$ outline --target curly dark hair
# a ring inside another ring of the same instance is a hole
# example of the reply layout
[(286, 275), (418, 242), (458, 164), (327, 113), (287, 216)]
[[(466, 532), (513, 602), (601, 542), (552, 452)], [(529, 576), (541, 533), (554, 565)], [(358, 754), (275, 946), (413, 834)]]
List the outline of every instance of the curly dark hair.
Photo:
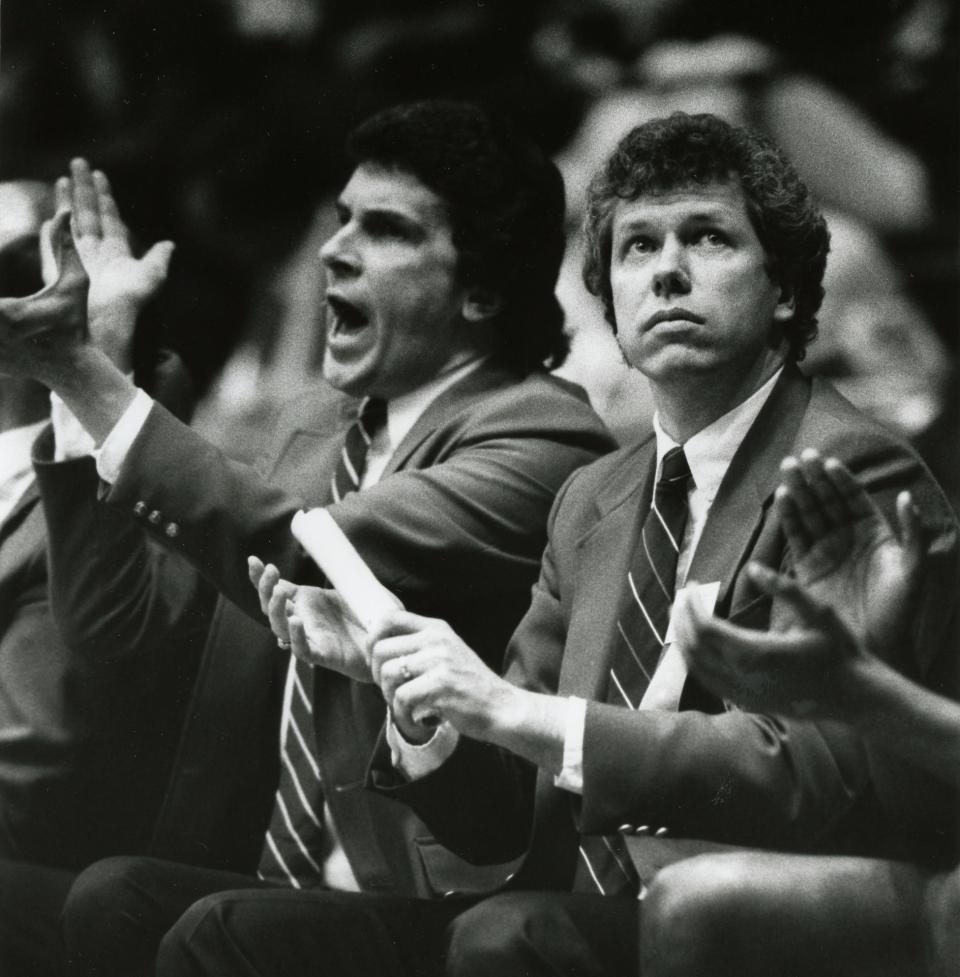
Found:
[(617, 203), (622, 200), (634, 200), (645, 194), (737, 180), (742, 188), (751, 222), (767, 257), (767, 269), (772, 281), (794, 296), (795, 314), (783, 329), (791, 357), (800, 361), (817, 331), (817, 313), (824, 294), (822, 283), (830, 241), (826, 223), (803, 182), (778, 148), (758, 134), (730, 124), (710, 114), (688, 115), (680, 112), (635, 127), (622, 140), (590, 185), (584, 229), (587, 243), (582, 276), (588, 290), (601, 299), (606, 318), (615, 327), (610, 280), (612, 218)]
[(563, 328), (563, 312), (554, 292), (565, 245), (564, 228), (565, 201), (562, 179), (556, 167), (531, 140), (519, 134), (506, 120), (470, 102), (433, 100), (400, 105), (379, 112), (352, 131), (347, 142), (347, 153), (355, 164), (374, 163), (412, 174), (445, 202), (458, 255), (460, 275), (466, 283), (490, 289), (501, 297), (503, 308), (494, 320), (498, 330), (500, 358), (523, 374), (544, 366), (554, 368), (564, 361), (570, 344)]

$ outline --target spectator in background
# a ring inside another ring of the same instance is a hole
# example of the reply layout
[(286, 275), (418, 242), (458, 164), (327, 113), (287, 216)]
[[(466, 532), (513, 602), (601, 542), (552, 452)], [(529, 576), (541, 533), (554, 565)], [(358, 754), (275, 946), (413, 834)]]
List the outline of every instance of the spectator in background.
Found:
[[(181, 605), (181, 620), (164, 635), (166, 654), (115, 658), (116, 630), (100, 643), (86, 643), (76, 629), (60, 630), (48, 590), (57, 572), (66, 586), (84, 590), (86, 557), (69, 554), (78, 537), (115, 555), (139, 528), (96, 502), (98, 480), (92, 458), (30, 464), (36, 441), (40, 453), (52, 444), (50, 394), (35, 380), (0, 376), (0, 972), (21, 975), (59, 973), (57, 917), (74, 875), (87, 864), (112, 854), (149, 850), (205, 632), (210, 623), (214, 592), (204, 586)], [(92, 283), (88, 305), (91, 342), (108, 352), (121, 369), (130, 370), (135, 315), (117, 311), (116, 275), (122, 266), (128, 276), (124, 291), (141, 290), (139, 302), (150, 298), (165, 275), (170, 246), (159, 246), (141, 262), (133, 261), (124, 241), (103, 239), (91, 227), (77, 228), (77, 245)], [(53, 211), (53, 193), (44, 183), (1, 183), (0, 295), (27, 295), (40, 285), (40, 223)], [(141, 380), (172, 408), (183, 414), (190, 399), (179, 367), (166, 355)], [(91, 189), (94, 178), (86, 169), (74, 170), (79, 179), (57, 185), (61, 210)], [(105, 182), (100, 195), (108, 210), (113, 202)], [(123, 575), (130, 567), (114, 562), (110, 572)], [(85, 591), (83, 600), (95, 600), (97, 591)]]
[[(792, 549), (803, 558), (813, 557), (827, 574), (841, 573), (842, 587), (818, 600), (794, 580), (752, 564), (747, 571), (760, 590), (789, 609), (791, 623), (780, 631), (755, 632), (710, 617), (692, 603), (678, 617), (678, 635), (694, 674), (716, 694), (739, 706), (805, 719), (848, 723), (862, 734), (874, 754), (890, 754), (960, 789), (960, 705), (915, 684), (890, 665), (902, 667), (915, 622), (915, 597), (920, 585), (922, 541), (918, 518), (908, 493), (898, 499), (899, 541), (862, 487), (839, 461), (810, 454), (784, 462), (784, 480), (775, 501)], [(813, 977), (883, 977), (956, 977), (960, 970), (960, 871), (873, 859), (799, 856), (770, 852), (747, 852), (705, 856), (672, 865), (658, 875), (643, 908), (642, 969), (644, 977), (755, 977), (786, 972)], [(850, 629), (848, 609), (886, 603), (883, 627), (875, 627), (867, 616)]]

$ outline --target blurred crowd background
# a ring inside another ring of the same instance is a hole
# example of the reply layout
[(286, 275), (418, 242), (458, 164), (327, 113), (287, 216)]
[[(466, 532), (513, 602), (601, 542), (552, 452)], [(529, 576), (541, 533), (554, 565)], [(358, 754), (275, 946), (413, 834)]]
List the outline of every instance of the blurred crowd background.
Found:
[(341, 152), (348, 128), (378, 108), (403, 100), (433, 96), (478, 98), (511, 114), (555, 156), (567, 181), (570, 241), (559, 289), (573, 339), (573, 353), (561, 372), (587, 386), (596, 407), (624, 441), (648, 430), (651, 408), (643, 378), (623, 366), (611, 334), (579, 280), (579, 227), (585, 183), (607, 151), (630, 126), (676, 109), (713, 112), (766, 131), (787, 151), (827, 212), (833, 239), (820, 332), (804, 368), (833, 377), (851, 399), (913, 440), (960, 508), (960, 417), (957, 410), (958, 212), (958, 12), (951, 0), (523, 0), (4, 0), (0, 8), (0, 246), (7, 289), (30, 284), (10, 271), (50, 206), (49, 183), (79, 154), (110, 175), (123, 214), (143, 246), (167, 237), (178, 243), (168, 287), (144, 324), (140, 340), (145, 351), (161, 340), (182, 354), (203, 397), (198, 425), (235, 454), (250, 455), (272, 406), (311, 379), (319, 359), (322, 280), (316, 250), (333, 225), (330, 202), (348, 172)]

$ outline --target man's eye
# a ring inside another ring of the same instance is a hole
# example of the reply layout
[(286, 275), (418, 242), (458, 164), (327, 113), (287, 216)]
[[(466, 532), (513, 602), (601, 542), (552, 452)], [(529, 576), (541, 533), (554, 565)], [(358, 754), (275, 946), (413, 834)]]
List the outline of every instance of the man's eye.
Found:
[(387, 218), (371, 216), (365, 223), (366, 229), (372, 236), (383, 238), (405, 239), (409, 236), (406, 226), (399, 222)]
[(715, 230), (704, 230), (699, 236), (699, 242), (714, 247), (725, 246), (728, 242), (726, 235), (719, 231)]
[(631, 253), (644, 254), (650, 253), (653, 249), (653, 243), (651, 239), (646, 237), (638, 236), (628, 240), (626, 250)]

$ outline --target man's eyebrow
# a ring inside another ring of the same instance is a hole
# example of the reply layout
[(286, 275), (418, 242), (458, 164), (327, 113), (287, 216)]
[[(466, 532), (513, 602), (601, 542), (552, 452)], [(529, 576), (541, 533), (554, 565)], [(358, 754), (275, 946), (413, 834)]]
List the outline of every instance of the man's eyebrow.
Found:
[[(712, 222), (729, 219), (732, 215), (731, 209), (721, 204), (715, 206), (707, 205), (680, 217), (679, 224)], [(616, 230), (623, 232), (659, 227), (662, 223), (661, 218), (641, 215), (625, 218), (616, 224)], [(670, 220), (671, 225), (674, 220)]]

